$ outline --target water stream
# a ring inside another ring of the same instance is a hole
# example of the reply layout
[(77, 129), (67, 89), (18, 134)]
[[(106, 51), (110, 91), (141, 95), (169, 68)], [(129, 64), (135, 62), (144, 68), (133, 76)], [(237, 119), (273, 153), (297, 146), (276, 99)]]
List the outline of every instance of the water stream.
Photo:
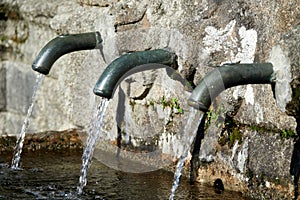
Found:
[(27, 130), (29, 125), (29, 121), (32, 113), (36, 98), (37, 93), (43, 81), (44, 77), (44, 75), (39, 73), (36, 79), (36, 84), (35, 84), (31, 103), (28, 109), (26, 117), (24, 121), (18, 138), (17, 141), (14, 154), (11, 165), (11, 168), (16, 169), (18, 169), (20, 164), (20, 160), (24, 142), (25, 134)]
[(183, 169), (185, 161), (186, 161), (192, 143), (197, 133), (197, 129), (201, 121), (202, 116), (203, 118), (203, 113), (195, 109), (191, 108), (190, 109), (189, 118), (188, 116), (187, 122), (183, 130), (182, 145), (183, 150), (179, 160), (177, 164), (176, 169), (174, 175), (174, 180), (171, 191), (171, 196), (170, 194), (169, 200), (173, 200), (176, 190), (178, 187), (182, 169)]
[(77, 189), (77, 194), (80, 194), (79, 195), (83, 193), (83, 188), (86, 186), (87, 182), (87, 174), (90, 162), (92, 158), (95, 145), (99, 138), (104, 117), (108, 104), (108, 99), (104, 98), (103, 98), (100, 103), (95, 113), (94, 111), (94, 115), (92, 118), (90, 125), (90, 127), (84, 150), (82, 157), (82, 167), (80, 173), (79, 183)]

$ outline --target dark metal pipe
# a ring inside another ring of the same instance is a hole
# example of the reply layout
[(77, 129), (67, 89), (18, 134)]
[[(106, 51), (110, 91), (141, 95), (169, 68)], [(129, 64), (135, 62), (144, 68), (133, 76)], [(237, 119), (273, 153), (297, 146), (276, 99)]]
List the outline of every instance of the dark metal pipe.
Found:
[(272, 63), (239, 64), (226, 64), (212, 71), (202, 79), (192, 93), (188, 100), (188, 104), (193, 107), (197, 109), (201, 110), (205, 112), (209, 109), (212, 101), (224, 90), (231, 87), (239, 85), (254, 84), (269, 84), (274, 82), (274, 73)]
[(99, 32), (89, 32), (91, 33), (73, 34), (69, 34), (61, 35), (55, 38), (46, 44), (42, 49), (33, 63), (32, 68), (42, 74), (47, 75), (49, 72), (54, 62), (59, 58), (65, 54), (75, 51), (85, 50), (89, 50), (97, 48), (102, 42), (101, 36)]
[(175, 54), (167, 50), (163, 49), (156, 49), (158, 50), (153, 50), (138, 52), (129, 53), (121, 56), (113, 61), (105, 70), (101, 75), (96, 84), (93, 91), (96, 95), (110, 99), (113, 95), (115, 90), (121, 81), (126, 77), (134, 73), (151, 69), (167, 67), (165, 65), (173, 67), (176, 66), (176, 62), (177, 58)]

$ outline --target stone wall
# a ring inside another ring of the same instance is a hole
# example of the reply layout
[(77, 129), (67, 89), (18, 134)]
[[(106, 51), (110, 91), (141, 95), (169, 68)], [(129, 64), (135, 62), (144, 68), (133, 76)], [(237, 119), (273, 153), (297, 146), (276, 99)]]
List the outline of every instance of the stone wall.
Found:
[[(272, 62), (276, 71), (275, 100), (271, 85), (248, 85), (228, 89), (219, 96), (212, 106), (210, 122), (202, 142), (199, 159), (202, 164), (199, 169), (198, 181), (211, 182), (218, 177), (224, 180), (225, 187), (236, 190), (244, 190), (247, 194), (258, 197), (270, 195), (275, 199), (279, 190), (283, 195), (276, 198), (291, 197), (293, 188), (292, 178), (289, 172), (292, 154), (298, 147), (294, 146), (296, 138), (296, 120), (299, 120), (299, 75), (300, 1), (296, 0), (277, 1), (269, 0), (238, 1), (222, 0), (196, 0), (188, 1), (180, 0), (152, 1), (108, 0), (90, 0), (54, 1), (25, 0), (19, 1), (3, 0), (0, 4), (0, 62), (0, 135), (16, 135), (21, 127), (22, 122), (31, 99), (36, 73), (31, 70), (31, 64), (41, 48), (49, 41), (60, 34), (99, 31), (103, 39), (104, 60), (98, 50), (71, 53), (60, 58), (54, 65), (50, 73), (45, 79), (38, 93), (37, 101), (28, 132), (31, 133), (50, 130), (64, 130), (72, 128), (88, 130), (93, 110), (99, 99), (92, 92), (93, 87), (101, 73), (112, 60), (125, 53), (166, 47), (178, 55), (178, 72), (193, 86), (210, 71), (223, 63), (234, 62)], [(169, 101), (176, 97), (184, 111), (188, 112), (186, 101), (190, 93), (183, 88), (177, 91), (177, 82), (171, 79), (163, 72), (137, 74), (134, 84), (129, 80), (122, 82), (121, 88), (110, 102), (104, 128), (105, 139), (116, 141), (119, 127), (122, 133), (124, 141), (136, 147), (141, 146), (149, 148), (152, 146), (176, 157), (180, 154), (180, 128), (186, 119), (171, 106), (164, 107), (162, 97)], [(123, 114), (116, 114), (117, 106), (122, 102), (124, 109)], [(144, 98), (134, 98), (149, 90)], [(153, 134), (145, 139), (145, 130)], [(173, 89), (169, 85), (176, 85)]]

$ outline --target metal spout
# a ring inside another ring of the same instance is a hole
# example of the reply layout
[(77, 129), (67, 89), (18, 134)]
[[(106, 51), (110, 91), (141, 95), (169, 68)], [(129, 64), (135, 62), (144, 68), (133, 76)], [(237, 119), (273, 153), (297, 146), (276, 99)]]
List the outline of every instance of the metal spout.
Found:
[(204, 77), (193, 91), (188, 101), (189, 105), (197, 109), (201, 110), (205, 112), (209, 109), (212, 101), (224, 90), (228, 88), (240, 85), (253, 84), (269, 84), (274, 83), (274, 76), (273, 65), (270, 63), (266, 63), (244, 64), (238, 63), (236, 64), (226, 64), (212, 71)]
[(138, 52), (129, 53), (121, 56), (113, 61), (105, 70), (101, 75), (96, 84), (93, 91), (96, 95), (107, 98), (109, 99), (113, 97), (115, 90), (121, 81), (128, 76), (134, 73), (147, 70), (152, 69), (162, 68), (168, 66), (173, 67), (177, 66), (176, 63), (177, 58), (175, 54), (167, 50), (163, 49), (156, 49), (158, 50), (153, 50)]
[(101, 36), (99, 32), (89, 32), (91, 33), (73, 34), (69, 34), (61, 35), (55, 38), (46, 44), (42, 49), (38, 55), (33, 63), (32, 68), (34, 70), (45, 75), (48, 74), (54, 62), (59, 58), (65, 54), (75, 51), (85, 50), (89, 50), (94, 49), (100, 46), (102, 42)]

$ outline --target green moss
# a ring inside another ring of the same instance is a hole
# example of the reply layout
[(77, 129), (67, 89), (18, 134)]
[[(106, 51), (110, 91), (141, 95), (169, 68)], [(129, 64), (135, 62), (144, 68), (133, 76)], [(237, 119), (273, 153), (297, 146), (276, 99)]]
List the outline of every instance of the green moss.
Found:
[[(223, 113), (225, 112), (223, 107), (221, 107), (215, 111), (211, 110), (207, 111), (206, 116), (206, 120), (205, 127), (208, 128), (208, 126), (212, 123), (216, 122), (222, 114)], [(217, 125), (219, 128), (221, 124), (219, 124)]]
[(165, 96), (162, 96), (161, 103), (161, 104), (163, 107), (164, 110), (167, 107), (169, 107), (173, 109), (173, 108), (177, 109), (178, 113), (181, 113), (179, 114), (183, 113), (183, 109), (180, 106), (179, 100), (178, 99), (174, 97), (170, 100), (166, 100)]
[(149, 103), (150, 105), (154, 110), (154, 101), (152, 100), (151, 99)]
[(181, 113), (183, 112), (182, 108), (180, 106), (179, 102), (177, 98), (172, 98), (172, 107), (176, 109), (177, 109), (178, 112)]
[(207, 119), (206, 124), (209, 125), (213, 122), (217, 120), (219, 116), (219, 113), (217, 112), (213, 112), (212, 110), (208, 110), (210, 111), (207, 111), (206, 116), (207, 114)]
[[(284, 130), (273, 128), (269, 128), (256, 125), (253, 125), (241, 124), (237, 121), (235, 121), (232, 117), (226, 116), (224, 125), (223, 126), (218, 142), (221, 146), (228, 144), (228, 145), (231, 149), (237, 140), (238, 141), (240, 145), (241, 144), (243, 140), (243, 136), (242, 131), (244, 129), (249, 129), (249, 128), (253, 131), (263, 134), (264, 133), (268, 133), (279, 134), (282, 140), (287, 139), (296, 138), (297, 134), (292, 130), (284, 129)], [(210, 113), (207, 113), (210, 119), (209, 123), (215, 117), (211, 116), (214, 114)]]
[(161, 103), (163, 107), (163, 110), (167, 105), (167, 103), (165, 99), (165, 96), (162, 96)]
[(252, 131), (255, 131), (260, 133), (264, 133), (268, 132), (270, 133), (279, 134), (281, 138), (282, 139), (286, 139), (295, 138), (297, 135), (294, 131), (285, 129), (284, 130), (268, 128), (255, 125), (250, 125), (252, 126), (249, 126)]
[(287, 139), (296, 137), (296, 133), (290, 130), (282, 130), (280, 133), (281, 140), (282, 139)]
[(259, 133), (268, 132), (274, 132), (272, 131), (274, 130), (263, 127), (255, 125), (251, 125), (249, 126), (252, 131), (261, 132)]
[(4, 35), (0, 35), (0, 41), (3, 42), (8, 40), (8, 36)]
[(237, 128), (239, 127), (234, 127), (232, 130), (231, 134), (229, 136), (229, 146), (230, 148), (233, 147), (234, 143), (236, 142), (234, 141), (238, 141), (239, 144), (243, 143), (242, 142), (242, 135), (239, 129)]
[(237, 140), (239, 144), (241, 144), (243, 140), (243, 137), (241, 129), (243, 128), (240, 123), (234, 120), (233, 117), (226, 115), (224, 125), (222, 129), (221, 136), (218, 141), (220, 145), (224, 145), (228, 144), (228, 145), (231, 149)]

